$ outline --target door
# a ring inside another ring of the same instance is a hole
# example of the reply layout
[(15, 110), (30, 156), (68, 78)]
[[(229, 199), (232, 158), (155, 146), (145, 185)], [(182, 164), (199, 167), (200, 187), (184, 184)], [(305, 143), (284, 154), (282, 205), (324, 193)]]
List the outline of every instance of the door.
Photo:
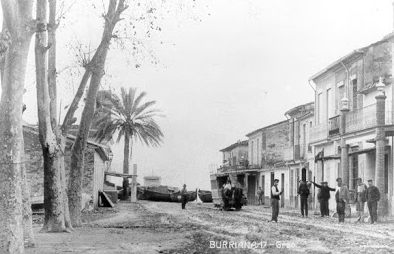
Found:
[(387, 194), (388, 192), (388, 186), (389, 186), (388, 182), (389, 176), (388, 172), (389, 160), (389, 154), (385, 154), (384, 159), (384, 187), (385, 185), (384, 189), (384, 193)]
[[(298, 167), (295, 171), (296, 176), (295, 174), (296, 181), (295, 184), (295, 190), (297, 194), (298, 190), (298, 189), (300, 177), (300, 170)], [(299, 206), (299, 202), (298, 195), (295, 194), (295, 198), (296, 202), (295, 203), (295, 207), (298, 208)]]
[(248, 204), (253, 204), (254, 206), (256, 199), (256, 176), (254, 175), (249, 175), (248, 178), (248, 192), (247, 194)]
[(265, 198), (267, 195), (265, 188), (265, 177), (263, 174), (262, 179), (262, 191), (264, 192), (263, 199), (264, 204), (265, 202)]
[(268, 194), (271, 199), (272, 191), (271, 191), (274, 181), (275, 177), (274, 172), (271, 172), (271, 177), (269, 193), (267, 193), (267, 196)]
[(305, 182), (306, 182), (306, 168), (302, 168), (302, 181)]
[(289, 192), (290, 196), (290, 206), (295, 207), (295, 206), (297, 195), (294, 194), (294, 170), (290, 170), (290, 189), (289, 187), (290, 193)]
[(283, 172), (281, 175), (281, 190), (283, 190), (282, 194), (281, 195), (281, 207), (284, 207), (285, 205), (284, 191), (285, 181), (285, 177)]
[(353, 184), (350, 187), (351, 190), (356, 190), (357, 188), (357, 179), (359, 178), (358, 173), (359, 169), (358, 164), (358, 155), (353, 155), (351, 158), (352, 162), (353, 160), (352, 167), (352, 178), (354, 178), (350, 180), (350, 184)]

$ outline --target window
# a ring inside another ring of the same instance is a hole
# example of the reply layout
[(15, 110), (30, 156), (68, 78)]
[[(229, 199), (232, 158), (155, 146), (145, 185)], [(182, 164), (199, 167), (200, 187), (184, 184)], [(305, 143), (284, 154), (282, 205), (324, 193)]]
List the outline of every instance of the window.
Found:
[(250, 161), (252, 166), (254, 163), (253, 157), (254, 149), (254, 141), (252, 141), (251, 144), (251, 156)]
[(321, 124), (323, 121), (323, 97), (322, 93), (319, 93), (318, 96), (317, 101), (318, 103), (317, 108), (318, 108), (317, 113), (317, 120), (318, 124)]
[(328, 119), (332, 117), (333, 116), (332, 103), (332, 91), (330, 87), (328, 90), (327, 88), (326, 99), (326, 114)]
[(257, 146), (256, 150), (257, 156), (256, 154), (257, 164), (259, 164), (260, 158), (260, 153), (259, 149), (260, 151), (259, 143), (259, 139), (257, 139), (257, 141), (256, 146)]
[(342, 81), (341, 85), (342, 83), (342, 85), (338, 87), (337, 93), (336, 108), (336, 114), (338, 115), (341, 108), (341, 102), (342, 98), (344, 98), (345, 87)]
[(352, 99), (353, 105), (352, 109), (355, 110), (357, 109), (357, 79), (353, 79), (352, 82), (352, 96), (353, 94)]
[(302, 156), (304, 156), (306, 152), (306, 124), (303, 124), (302, 138), (302, 142), (301, 146), (302, 150)]

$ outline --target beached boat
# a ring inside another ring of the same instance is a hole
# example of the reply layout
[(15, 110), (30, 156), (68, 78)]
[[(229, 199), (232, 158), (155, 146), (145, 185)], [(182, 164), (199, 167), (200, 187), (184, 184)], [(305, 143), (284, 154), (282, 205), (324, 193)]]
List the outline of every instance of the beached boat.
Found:
[(179, 189), (175, 187), (161, 186), (157, 186), (155, 187), (149, 187), (145, 188), (144, 193), (145, 199), (153, 201), (161, 201), (170, 202), (174, 200), (179, 194)]
[(170, 194), (169, 192), (165, 193), (158, 191), (147, 188), (144, 192), (145, 193), (145, 197), (147, 200), (156, 201), (162, 201), (171, 202)]
[(174, 192), (170, 194), (171, 203), (172, 202), (179, 202), (180, 200), (180, 191), (176, 191), (178, 192)]
[(201, 199), (202, 202), (213, 202), (212, 196), (212, 192), (210, 191), (203, 190), (199, 190), (198, 194), (200, 199)]
[[(187, 202), (195, 201), (197, 197), (197, 192), (195, 191), (190, 191), (186, 192), (186, 198)], [(181, 196), (180, 191), (177, 193), (175, 193), (171, 195), (171, 198), (173, 202), (181, 202)]]
[(144, 200), (146, 199), (145, 195), (145, 191), (146, 187), (142, 186), (137, 186), (137, 199), (140, 200)]
[(196, 200), (197, 196), (197, 192), (195, 191), (188, 191), (186, 194), (186, 198), (188, 202), (190, 202)]

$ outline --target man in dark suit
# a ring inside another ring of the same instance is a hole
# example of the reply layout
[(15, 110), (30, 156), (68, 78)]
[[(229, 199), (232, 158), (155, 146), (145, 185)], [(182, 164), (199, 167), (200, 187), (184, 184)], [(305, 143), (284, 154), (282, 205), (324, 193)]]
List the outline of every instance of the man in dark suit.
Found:
[(300, 180), (300, 185), (298, 189), (298, 195), (300, 195), (301, 209), (301, 213), (302, 217), (304, 217), (304, 213), (307, 218), (308, 216), (308, 197), (310, 193), (309, 189), (307, 185), (304, 181)]
[(185, 206), (188, 200), (187, 199), (187, 194), (186, 183), (185, 185), (184, 183), (183, 188), (180, 193), (181, 197), (182, 209), (185, 209)]
[(377, 203), (380, 199), (380, 193), (379, 189), (375, 186), (373, 184), (372, 180), (368, 180), (368, 187), (366, 192), (366, 196), (367, 204), (370, 215), (371, 221), (370, 223), (373, 224), (377, 222)]
[(320, 203), (320, 205), (321, 217), (328, 216), (329, 216), (329, 207), (330, 191), (334, 191), (337, 189), (331, 188), (327, 185), (327, 182), (321, 182), (322, 185), (319, 185), (314, 182), (313, 183), (316, 187), (320, 188), (320, 194), (318, 198)]

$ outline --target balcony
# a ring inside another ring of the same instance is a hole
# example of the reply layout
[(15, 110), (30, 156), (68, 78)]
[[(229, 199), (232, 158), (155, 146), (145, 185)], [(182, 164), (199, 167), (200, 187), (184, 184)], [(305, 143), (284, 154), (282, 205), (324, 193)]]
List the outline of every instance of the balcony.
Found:
[[(353, 132), (367, 129), (372, 128), (377, 126), (376, 108), (376, 104), (372, 104), (360, 109), (348, 112), (345, 117), (345, 133), (349, 133)], [(313, 143), (324, 140), (330, 137), (340, 134), (340, 116), (339, 115), (329, 118), (327, 123), (323, 123), (312, 127), (310, 131), (310, 143)], [(386, 101), (385, 110), (385, 125), (394, 125), (394, 113), (392, 109), (392, 101)]]
[(311, 143), (323, 140), (327, 138), (328, 136), (328, 125), (327, 123), (323, 123), (318, 125), (312, 126), (312, 127), (310, 131), (310, 141)]
[[(345, 132), (348, 133), (362, 130), (378, 126), (377, 125), (376, 110), (376, 104), (373, 104), (354, 111), (349, 112), (346, 116), (346, 123)], [(392, 102), (390, 101), (386, 101), (385, 120), (385, 125), (392, 125), (393, 121)]]
[(337, 116), (336, 116), (329, 118), (328, 123), (328, 132), (329, 136), (331, 136), (338, 135), (340, 132), (340, 119), (338, 114)]
[(221, 167), (217, 169), (217, 173), (230, 173), (239, 171), (248, 169), (249, 168), (248, 166), (238, 165), (234, 166), (230, 166), (226, 165), (227, 166), (221, 166)]
[(345, 132), (347, 133), (365, 129), (370, 128), (376, 126), (376, 104), (372, 104), (363, 108), (349, 112), (345, 117), (346, 121)]

